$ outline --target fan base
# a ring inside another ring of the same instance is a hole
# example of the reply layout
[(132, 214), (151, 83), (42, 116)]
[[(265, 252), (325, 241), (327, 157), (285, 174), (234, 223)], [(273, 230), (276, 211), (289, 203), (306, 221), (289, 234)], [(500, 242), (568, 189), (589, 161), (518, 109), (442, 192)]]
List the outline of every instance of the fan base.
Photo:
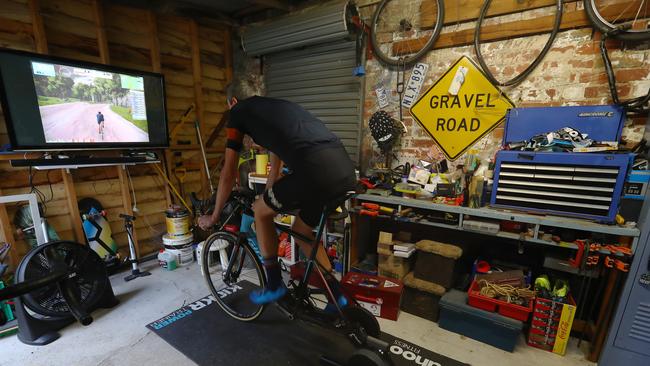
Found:
[[(46, 345), (54, 341), (60, 337), (59, 330), (73, 323), (76, 320), (71, 316), (62, 318), (50, 317), (37, 318), (29, 314), (26, 310), (21, 297), (15, 298), (15, 313), (18, 323), (18, 339), (22, 342), (29, 345), (40, 346)], [(119, 300), (115, 296), (108, 278), (106, 279), (108, 284), (101, 298), (92, 310), (100, 308), (112, 308), (119, 304)]]

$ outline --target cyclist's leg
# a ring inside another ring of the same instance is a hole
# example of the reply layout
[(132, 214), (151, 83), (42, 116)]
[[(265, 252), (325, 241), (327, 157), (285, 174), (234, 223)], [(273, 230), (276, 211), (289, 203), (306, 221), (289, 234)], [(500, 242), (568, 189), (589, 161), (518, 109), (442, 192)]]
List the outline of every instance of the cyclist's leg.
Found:
[(290, 175), (284, 177), (275, 183), (272, 188), (265, 191), (264, 195), (253, 204), (253, 210), (255, 214), (256, 233), (261, 252), (263, 259), (263, 263), (267, 276), (267, 287), (262, 291), (252, 292), (250, 298), (254, 303), (263, 304), (276, 301), (283, 297), (286, 292), (286, 288), (282, 282), (281, 271), (277, 256), (278, 248), (278, 237), (273, 219), (277, 213), (283, 210), (289, 210), (296, 207), (297, 202), (296, 187), (300, 185), (300, 178), (296, 175)]
[(268, 280), (267, 289), (272, 291), (276, 290), (282, 286), (281, 272), (277, 257), (278, 247), (278, 238), (274, 222), (273, 220), (276, 214), (275, 210), (267, 205), (261, 197), (253, 204), (253, 208), (255, 215), (255, 228), (258, 241), (263, 259), (263, 264), (266, 271)]
[[(328, 292), (327, 297), (330, 304), (326, 307), (326, 311), (336, 312), (336, 308), (332, 305), (335, 298), (340, 307), (345, 307), (349, 302), (342, 292), (339, 282), (334, 275), (332, 266), (323, 245), (319, 241), (317, 252), (316, 259), (333, 297), (332, 298)], [(304, 203), (291, 229), (307, 237), (314, 237), (312, 229), (317, 226), (325, 206), (323, 203), (314, 202)], [(312, 243), (305, 242), (294, 237), (302, 252), (308, 257), (310, 257), (313, 249)]]
[[(306, 223), (301, 217), (303, 215), (299, 215), (299, 216), (295, 218), (292, 228), (293, 231), (302, 235), (309, 238), (314, 238), (313, 231), (314, 225), (312, 226)], [(316, 257), (319, 265), (328, 273), (332, 271), (332, 267), (323, 246), (319, 245)], [(308, 243), (303, 241), (296, 237), (294, 237), (295, 241), (299, 246), (301, 251), (308, 257), (311, 255), (312, 248), (312, 243)]]

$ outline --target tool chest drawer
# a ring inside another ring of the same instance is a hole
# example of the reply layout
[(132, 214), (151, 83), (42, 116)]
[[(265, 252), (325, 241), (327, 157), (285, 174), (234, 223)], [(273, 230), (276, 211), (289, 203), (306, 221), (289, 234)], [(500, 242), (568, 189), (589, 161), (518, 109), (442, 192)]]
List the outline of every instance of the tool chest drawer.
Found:
[(632, 154), (603, 154), (566, 153), (510, 151), (500, 151), (497, 155), (495, 166), (495, 176), (490, 205), (497, 207), (512, 208), (545, 213), (582, 217), (605, 222), (613, 222), (616, 216), (625, 179)]

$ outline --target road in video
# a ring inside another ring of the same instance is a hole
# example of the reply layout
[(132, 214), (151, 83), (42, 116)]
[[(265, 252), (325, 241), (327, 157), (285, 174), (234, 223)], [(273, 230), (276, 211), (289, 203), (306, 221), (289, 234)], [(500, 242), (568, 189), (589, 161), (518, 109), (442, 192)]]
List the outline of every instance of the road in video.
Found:
[(149, 137), (145, 103), (144, 80), (140, 77), (70, 66), (38, 62), (32, 62), (33, 76), (46, 143), (110, 143), (149, 142)]

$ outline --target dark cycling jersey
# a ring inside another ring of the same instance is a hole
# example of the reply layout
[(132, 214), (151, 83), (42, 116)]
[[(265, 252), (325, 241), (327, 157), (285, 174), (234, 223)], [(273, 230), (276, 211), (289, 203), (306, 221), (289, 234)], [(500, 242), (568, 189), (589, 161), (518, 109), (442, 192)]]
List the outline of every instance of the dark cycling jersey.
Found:
[(228, 125), (228, 147), (239, 151), (244, 133), (248, 135), (259, 145), (278, 155), (282, 161), (293, 167), (302, 155), (304, 156), (326, 147), (341, 147), (342, 145), (338, 137), (328, 130), (323, 122), (297, 104), (284, 100), (255, 96), (239, 102), (231, 109)]
[(227, 147), (239, 151), (242, 145), (243, 134), (247, 134), (258, 144), (273, 152), (293, 170), (292, 174), (283, 177), (273, 184), (272, 188), (265, 191), (263, 198), (267, 205), (278, 212), (299, 209), (299, 216), (307, 224), (313, 227), (317, 225), (324, 206), (349, 191), (355, 188), (356, 178), (354, 166), (338, 137), (328, 130), (324, 123), (300, 106), (291, 102), (277, 99), (255, 96), (239, 102), (231, 109), (227, 132), (228, 138)]

